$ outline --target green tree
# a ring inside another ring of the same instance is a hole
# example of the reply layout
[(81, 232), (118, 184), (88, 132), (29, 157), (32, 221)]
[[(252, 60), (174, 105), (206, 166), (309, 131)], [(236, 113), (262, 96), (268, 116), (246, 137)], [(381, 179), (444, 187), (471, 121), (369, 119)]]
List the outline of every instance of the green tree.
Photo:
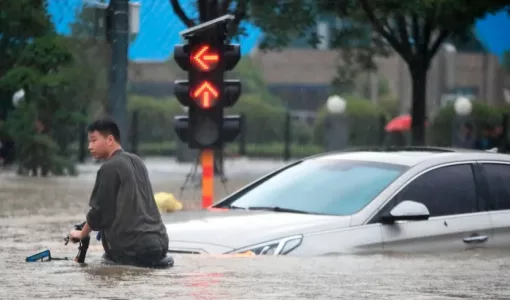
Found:
[(477, 18), (482, 17), (486, 14), (500, 10), (508, 4), (504, 1), (500, 0), (474, 2), (469, 5), (455, 0), (410, 0), (406, 1), (388, 0), (356, 0), (332, 1), (322, 0), (317, 2), (323, 11), (334, 12), (338, 17), (353, 18), (360, 23), (370, 24), (373, 31), (373, 37), (381, 38), (407, 63), (412, 79), (412, 143), (416, 145), (424, 144), (425, 140), (426, 94), (427, 75), (431, 62), (443, 42), (451, 36), (465, 34)]
[(74, 166), (71, 162), (67, 148), (74, 137), (77, 123), (81, 122), (83, 117), (79, 112), (83, 103), (72, 101), (76, 90), (73, 85), (80, 73), (73, 65), (74, 59), (68, 50), (66, 41), (57, 35), (46, 12), (45, 1), (22, 0), (16, 1), (1, 2), (0, 26), (1, 30), (0, 43), (6, 48), (2, 48), (8, 59), (8, 64), (2, 59), (3, 74), (0, 78), (0, 91), (5, 92), (1, 100), (7, 109), (12, 110), (11, 96), (13, 92), (21, 88), (26, 92), (24, 102), (9, 114), (5, 123), (5, 130), (16, 144), (16, 152), (19, 165), (19, 172), (24, 174), (31, 170), (36, 176), (40, 170), (44, 176), (49, 172), (59, 176), (65, 172), (74, 173)]
[(66, 168), (68, 172), (74, 173), (74, 167), (70, 161), (67, 146), (75, 139), (76, 125), (83, 121), (83, 116), (79, 113), (84, 103), (76, 102), (72, 98), (75, 91), (73, 84), (79, 75), (78, 70), (72, 68), (73, 57), (69, 52), (64, 40), (52, 32), (45, 36), (34, 39), (31, 43), (26, 45), (19, 54), (13, 68), (9, 69), (0, 80), (0, 86), (8, 89), (23, 88), (26, 92), (24, 104), (19, 106), (7, 119), (6, 127), (16, 144), (21, 173), (31, 170), (36, 174), (40, 167), (43, 175), (51, 172), (56, 175), (62, 174)]
[[(43, 36), (53, 30), (52, 25), (46, 11), (46, 3), (42, 0), (18, 0), (14, 1), (0, 1), (0, 77), (15, 66), (19, 54), (32, 39)], [(5, 86), (0, 89), (0, 119), (5, 119), (12, 107), (11, 99), (12, 95), (19, 87), (12, 89)]]

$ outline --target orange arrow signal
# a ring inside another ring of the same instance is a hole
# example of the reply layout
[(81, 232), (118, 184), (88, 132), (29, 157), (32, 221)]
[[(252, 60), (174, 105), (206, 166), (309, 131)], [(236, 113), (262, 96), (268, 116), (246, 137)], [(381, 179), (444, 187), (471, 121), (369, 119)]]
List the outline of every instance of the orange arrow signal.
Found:
[(212, 105), (212, 100), (217, 99), (219, 95), (218, 90), (210, 83), (206, 81), (205, 81), (199, 85), (197, 89), (193, 92), (193, 98), (199, 98), (200, 100), (200, 106), (203, 108), (210, 108)]
[(193, 63), (203, 71), (209, 71), (210, 69), (215, 67), (219, 60), (219, 57), (217, 53), (211, 53), (208, 51), (210, 47), (207, 45), (200, 47), (199, 50), (192, 54), (191, 59), (192, 63)]

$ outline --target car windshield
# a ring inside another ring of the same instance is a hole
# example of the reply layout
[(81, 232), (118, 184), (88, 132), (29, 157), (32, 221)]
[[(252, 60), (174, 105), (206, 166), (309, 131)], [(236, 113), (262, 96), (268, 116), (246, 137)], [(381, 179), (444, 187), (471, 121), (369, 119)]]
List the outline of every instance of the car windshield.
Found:
[(251, 209), (263, 208), (267, 210), (274, 207), (274, 211), (294, 210), (316, 214), (341, 215), (350, 215), (357, 212), (369, 203), (393, 181), (403, 173), (408, 167), (402, 165), (362, 161), (315, 159), (301, 162), (272, 176), (253, 187), (248, 187), (246, 191), (241, 191), (237, 194), (231, 195), (235, 200), (231, 202), (226, 199), (232, 207)]

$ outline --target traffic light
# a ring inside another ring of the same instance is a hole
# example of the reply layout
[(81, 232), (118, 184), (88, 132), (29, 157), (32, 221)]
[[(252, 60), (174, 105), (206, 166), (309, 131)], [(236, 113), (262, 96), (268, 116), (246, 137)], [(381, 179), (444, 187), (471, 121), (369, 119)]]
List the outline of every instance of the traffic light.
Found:
[(180, 140), (188, 143), (189, 148), (201, 149), (221, 147), (224, 143), (233, 142), (240, 132), (240, 117), (236, 115), (224, 116), (224, 109), (234, 105), (240, 97), (241, 91), (241, 85), (240, 80), (224, 80), (225, 72), (233, 69), (240, 60), (240, 45), (225, 44), (226, 35), (221, 26), (210, 26), (193, 32), (193, 28), (187, 30), (194, 34), (184, 35), (189, 43), (182, 45), (176, 45), (174, 49), (174, 58), (180, 68), (188, 73), (188, 80), (175, 80), (174, 85), (174, 92), (178, 100), (183, 106), (188, 107), (188, 116), (175, 116), (174, 121), (174, 128)]

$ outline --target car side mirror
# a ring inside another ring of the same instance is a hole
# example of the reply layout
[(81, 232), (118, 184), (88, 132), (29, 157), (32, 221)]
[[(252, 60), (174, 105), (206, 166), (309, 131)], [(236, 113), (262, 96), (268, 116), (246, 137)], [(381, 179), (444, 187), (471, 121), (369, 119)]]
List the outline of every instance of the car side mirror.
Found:
[(386, 224), (393, 224), (397, 221), (416, 221), (427, 220), (430, 215), (428, 208), (423, 204), (415, 201), (405, 200), (400, 203), (392, 209), (389, 213), (382, 216), (381, 219), (381, 223)]

